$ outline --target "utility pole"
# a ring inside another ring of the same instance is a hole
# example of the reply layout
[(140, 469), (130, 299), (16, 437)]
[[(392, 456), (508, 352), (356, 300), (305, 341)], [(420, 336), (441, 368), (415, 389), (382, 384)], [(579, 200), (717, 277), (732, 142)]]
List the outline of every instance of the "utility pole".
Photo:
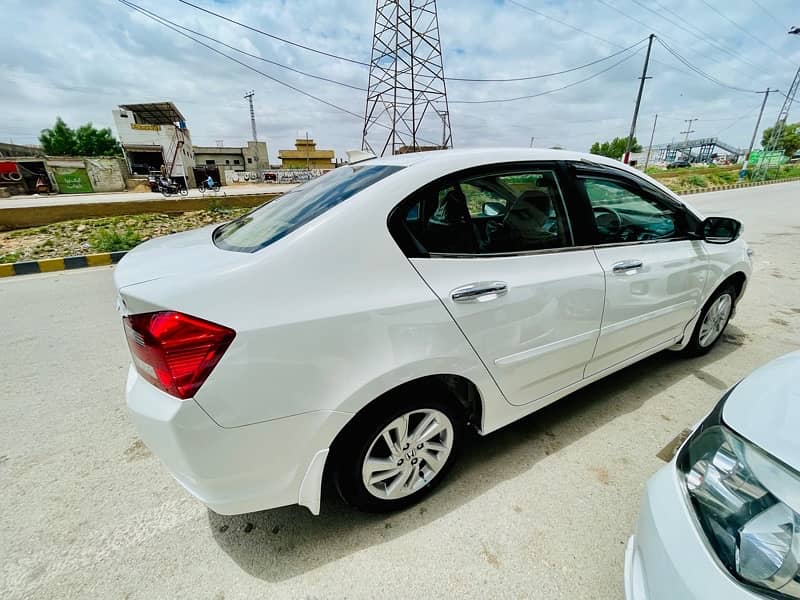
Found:
[(535, 138), (532, 136), (530, 139), (530, 148), (533, 148), (534, 146), (534, 142)]
[(740, 182), (746, 175), (750, 158), (755, 142), (762, 118), (769, 95), (772, 92), (777, 92), (777, 89), (773, 90), (768, 88), (764, 91), (759, 93), (764, 93), (764, 97), (753, 133), (739, 176)]
[(691, 129), (692, 123), (699, 120), (698, 118), (690, 118), (692, 119), (683, 120), (688, 124), (686, 131), (681, 131), (680, 134), (685, 134), (686, 136), (684, 142), (688, 142), (689, 135), (690, 133), (694, 133), (696, 131)]
[(249, 105), (251, 122), (251, 126), (253, 141), (255, 142), (254, 153), (256, 165), (256, 169), (258, 176), (259, 182), (261, 182), (262, 177), (259, 159), (258, 145), (255, 116), (253, 102), (254, 91), (252, 89), (243, 96), (249, 101)]
[[(800, 67), (799, 67), (791, 84), (782, 107), (772, 131), (770, 138), (762, 150), (757, 168), (752, 177), (753, 181), (762, 181), (767, 175), (770, 167), (771, 159), (771, 153), (777, 149), (784, 131), (790, 110), (800, 89)], [(790, 35), (800, 35), (800, 27), (792, 27), (788, 33)], [(780, 163), (777, 168), (780, 169)], [(770, 154), (769, 158), (766, 157)]]
[(651, 33), (648, 39), (648, 45), (638, 92), (632, 121), (627, 143), (625, 152), (623, 158), (623, 163), (628, 164), (635, 134), (636, 125), (645, 82), (647, 78), (647, 72), (652, 45), (655, 35)]
[(656, 128), (658, 116), (656, 113), (654, 120), (650, 141), (648, 146), (644, 168), (645, 172), (649, 164), (650, 156)]
[(309, 175), (309, 179), (310, 177), (310, 169), (309, 146), (309, 138), (307, 130), (305, 133), (305, 137), (306, 145), (305, 144), (306, 152), (306, 170)]

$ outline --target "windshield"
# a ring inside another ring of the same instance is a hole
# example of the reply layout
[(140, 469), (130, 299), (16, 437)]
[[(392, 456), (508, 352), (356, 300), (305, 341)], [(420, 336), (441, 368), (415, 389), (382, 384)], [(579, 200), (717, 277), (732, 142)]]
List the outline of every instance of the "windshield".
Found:
[(254, 252), (278, 240), (374, 183), (403, 168), (399, 166), (373, 165), (346, 165), (338, 168), (321, 177), (310, 181), (296, 188), (242, 216), (216, 229), (213, 236), (214, 243), (221, 249), (243, 252)]

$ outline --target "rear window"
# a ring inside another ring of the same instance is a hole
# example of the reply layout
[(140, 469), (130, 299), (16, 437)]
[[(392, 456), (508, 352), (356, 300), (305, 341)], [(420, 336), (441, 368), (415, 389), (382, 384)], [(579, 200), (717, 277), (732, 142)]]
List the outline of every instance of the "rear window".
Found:
[(221, 249), (243, 252), (254, 252), (278, 240), (374, 183), (403, 168), (399, 166), (373, 165), (349, 165), (340, 167), (323, 176), (303, 184), (272, 201), (216, 229), (213, 235), (213, 242)]

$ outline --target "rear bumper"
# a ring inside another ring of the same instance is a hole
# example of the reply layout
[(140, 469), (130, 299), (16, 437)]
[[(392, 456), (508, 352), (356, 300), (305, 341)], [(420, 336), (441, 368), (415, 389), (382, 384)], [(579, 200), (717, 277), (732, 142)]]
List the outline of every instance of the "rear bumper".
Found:
[[(351, 415), (330, 411), (316, 411), (234, 428), (222, 428), (193, 400), (181, 401), (159, 390), (144, 380), (131, 367), (126, 386), (127, 405), (132, 419), (143, 441), (162, 462), (175, 479), (190, 493), (219, 514), (238, 514), (298, 503), (303, 482), (311, 464), (318, 451), (326, 449)], [(305, 482), (313, 486), (322, 482)]]
[(701, 532), (695, 523), (690, 507), (683, 494), (674, 464), (670, 463), (657, 472), (648, 482), (641, 509), (635, 535), (631, 537), (626, 548), (624, 582), (626, 600), (705, 600), (718, 598), (728, 600), (763, 600), (762, 596), (754, 594), (740, 585), (728, 574), (711, 553)]

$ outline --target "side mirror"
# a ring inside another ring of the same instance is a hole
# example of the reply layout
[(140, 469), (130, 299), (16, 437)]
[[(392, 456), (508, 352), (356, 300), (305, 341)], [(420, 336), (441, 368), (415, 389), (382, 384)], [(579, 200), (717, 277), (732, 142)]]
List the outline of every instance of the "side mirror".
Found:
[(484, 202), (482, 206), (482, 215), (491, 217), (498, 216), (504, 214), (506, 210), (506, 206), (502, 203), (498, 202)]
[(716, 244), (724, 244), (729, 243), (737, 239), (741, 233), (742, 224), (735, 219), (724, 217), (708, 217), (702, 223), (700, 227), (700, 235), (706, 242)]

